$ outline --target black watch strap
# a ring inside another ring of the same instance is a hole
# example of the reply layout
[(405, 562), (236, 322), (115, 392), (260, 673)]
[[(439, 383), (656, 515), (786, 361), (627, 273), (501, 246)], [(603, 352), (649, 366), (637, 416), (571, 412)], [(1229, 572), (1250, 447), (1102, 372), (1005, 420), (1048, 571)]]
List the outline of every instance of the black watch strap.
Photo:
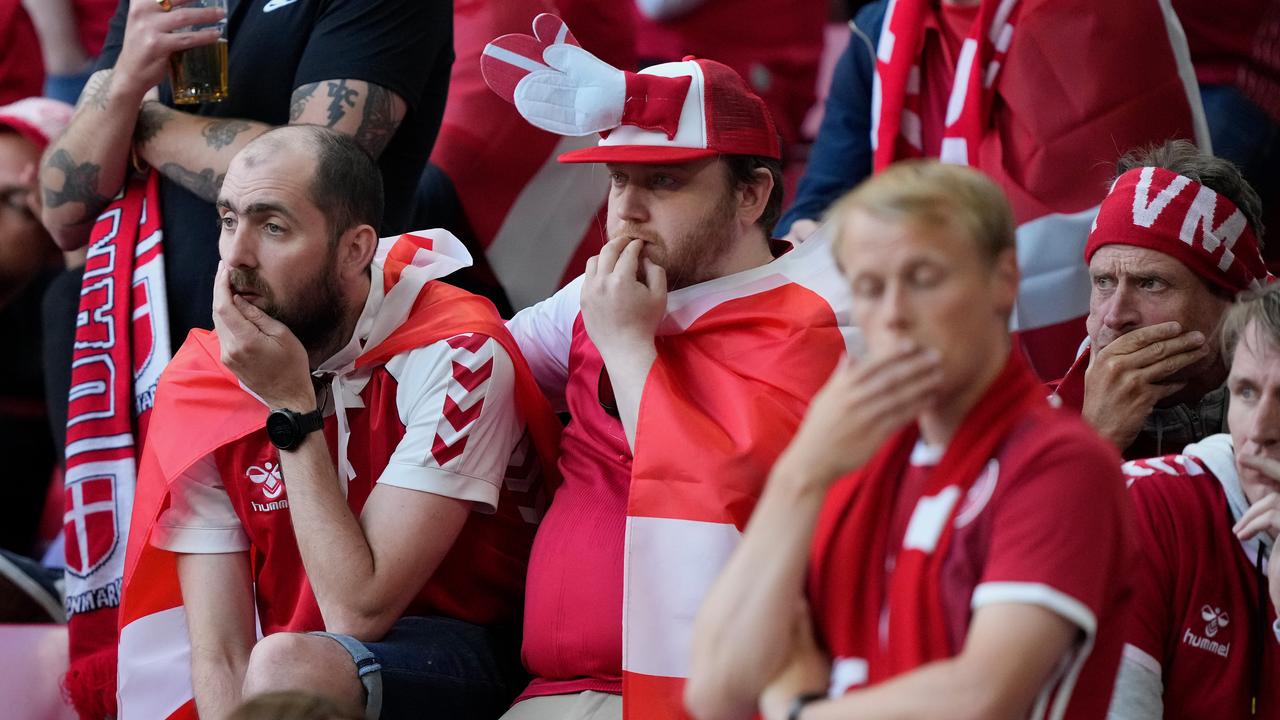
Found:
[(788, 712), (787, 716), (787, 720), (799, 720), (801, 714), (806, 706), (816, 701), (827, 698), (828, 693), (824, 691), (814, 691), (801, 694), (794, 699)]
[(277, 448), (283, 451), (289, 451), (298, 447), (308, 434), (323, 428), (324, 424), (322, 410), (318, 408), (310, 412), (302, 413), (287, 409), (275, 409), (268, 416), (266, 428), (269, 439)]
[(305, 413), (295, 413), (298, 420), (299, 428), (304, 436), (309, 433), (323, 429), (324, 425), (324, 421), (321, 408), (316, 408), (315, 410)]

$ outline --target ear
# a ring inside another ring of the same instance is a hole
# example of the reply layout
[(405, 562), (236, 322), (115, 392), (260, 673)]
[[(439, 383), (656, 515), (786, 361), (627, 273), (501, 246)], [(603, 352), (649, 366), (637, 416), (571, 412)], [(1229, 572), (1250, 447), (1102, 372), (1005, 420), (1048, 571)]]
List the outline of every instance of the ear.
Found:
[(738, 212), (739, 218), (746, 227), (753, 226), (763, 214), (774, 187), (773, 175), (765, 168), (755, 168), (754, 173), (756, 179), (754, 183), (738, 187), (735, 191), (738, 196)]
[(377, 231), (370, 225), (360, 225), (346, 231), (339, 240), (336, 259), (340, 281), (345, 281), (364, 276), (376, 250), (378, 242)]
[(997, 296), (998, 307), (1006, 316), (1012, 312), (1017, 298), (1020, 279), (1020, 273), (1017, 261), (1016, 248), (1007, 248), (997, 256), (992, 272), (992, 279)]

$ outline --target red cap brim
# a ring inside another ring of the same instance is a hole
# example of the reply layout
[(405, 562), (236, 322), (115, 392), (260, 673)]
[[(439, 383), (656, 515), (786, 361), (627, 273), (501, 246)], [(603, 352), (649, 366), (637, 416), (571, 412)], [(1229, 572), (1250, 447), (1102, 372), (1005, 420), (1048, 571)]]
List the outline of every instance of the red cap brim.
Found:
[(44, 132), (23, 118), (7, 115), (0, 115), (0, 131), (12, 131), (33, 143), (42, 154), (49, 144), (49, 139)]
[(598, 146), (569, 151), (559, 156), (558, 161), (564, 163), (621, 163), (644, 164), (665, 164), (682, 163), (719, 155), (718, 151), (705, 148), (697, 148), (639, 145)]

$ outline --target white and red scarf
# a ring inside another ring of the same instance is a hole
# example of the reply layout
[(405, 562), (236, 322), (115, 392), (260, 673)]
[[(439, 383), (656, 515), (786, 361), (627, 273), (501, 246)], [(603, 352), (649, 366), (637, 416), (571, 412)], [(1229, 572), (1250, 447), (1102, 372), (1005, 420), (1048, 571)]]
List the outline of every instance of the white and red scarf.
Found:
[[(951, 87), (930, 87), (946, 80), (925, 70), (927, 19), (941, 11), (936, 0), (895, 0), (889, 3), (878, 44), (873, 86), (871, 139), (876, 171), (900, 159), (922, 157), (925, 136), (942, 136), (940, 159), (979, 168), (1001, 187), (1014, 210), (1022, 282), (1011, 325), (1041, 378), (1059, 377), (1066, 369), (1083, 334), (1088, 305), (1087, 271), (1081, 258), (1090, 227), (1119, 155), (1131, 149), (1176, 138), (1196, 139), (1206, 149), (1208, 138), (1185, 39), (1169, 6), (1158, 1), (1098, 3), (1094, 0), (981, 0), (956, 59)], [(948, 97), (943, 128), (923, 128), (922, 99), (936, 93)]]
[(171, 358), (157, 174), (131, 179), (120, 194), (98, 218), (92, 230), (86, 258), (75, 335), (68, 408), (64, 516), (67, 613), (69, 617), (70, 664), (64, 685), (82, 719), (115, 715), (117, 616), (137, 467), (160, 373)]
[(935, 542), (900, 547), (891, 573), (884, 572), (891, 545), (890, 530), (894, 497), (920, 432), (914, 425), (897, 433), (864, 467), (838, 480), (829, 491), (817, 521), (810, 559), (807, 592), (821, 644), (835, 657), (860, 660), (861, 676), (850, 678), (851, 688), (875, 684), (950, 655), (947, 622), (939, 593), (939, 575), (953, 535), (954, 518), (973, 483), (1012, 429), (1028, 415), (1050, 409), (1041, 389), (1015, 349), (1000, 374), (963, 421), (938, 466), (931, 472), (919, 504), (931, 503), (938, 507)]
[[(872, 134), (874, 169), (878, 171), (901, 159), (923, 156), (921, 63), (927, 16), (934, 11), (930, 0), (895, 0), (889, 4), (877, 52), (875, 75), (873, 81)], [(940, 158), (945, 162), (969, 165), (989, 127), (989, 118), (996, 79), (1007, 60), (1017, 15), (1022, 6), (1019, 0), (984, 0), (962, 45), (956, 64), (954, 81), (949, 94)]]

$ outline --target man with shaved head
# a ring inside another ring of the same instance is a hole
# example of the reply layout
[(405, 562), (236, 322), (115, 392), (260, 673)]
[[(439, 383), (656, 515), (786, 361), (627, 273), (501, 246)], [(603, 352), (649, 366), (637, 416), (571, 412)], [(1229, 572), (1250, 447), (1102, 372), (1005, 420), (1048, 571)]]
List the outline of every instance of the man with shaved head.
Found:
[[(445, 717), (482, 717), (499, 714), (520, 687), (516, 631), (532, 529), (530, 475), (513, 477), (508, 467), (537, 467), (538, 447), (554, 447), (555, 420), (490, 303), (434, 280), (471, 263), (459, 240), (441, 230), (378, 241), (383, 189), (375, 162), (352, 138), (317, 126), (297, 126), (267, 132), (233, 158), (219, 195), (220, 257), (213, 309), (216, 332), (194, 331), (163, 375), (142, 468), (125, 580), (120, 672), (122, 712), (149, 717), (167, 715), (147, 674), (172, 667), (159, 648), (180, 640), (191, 657), (188, 693), (203, 717), (223, 717), (245, 696), (281, 689), (319, 693), (368, 718), (410, 716), (425, 706)], [(160, 640), (166, 603), (155, 599), (165, 585), (177, 587), (187, 633)]]

